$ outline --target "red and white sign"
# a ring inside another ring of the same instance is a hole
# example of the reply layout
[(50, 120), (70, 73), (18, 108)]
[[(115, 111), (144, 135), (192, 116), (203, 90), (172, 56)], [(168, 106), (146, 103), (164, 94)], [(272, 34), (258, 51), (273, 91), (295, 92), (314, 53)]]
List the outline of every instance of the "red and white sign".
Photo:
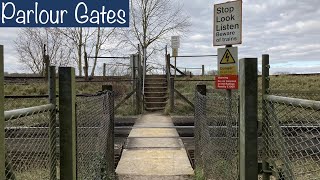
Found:
[(238, 89), (238, 76), (236, 75), (231, 75), (227, 76), (217, 76), (215, 77), (215, 81), (216, 89)]

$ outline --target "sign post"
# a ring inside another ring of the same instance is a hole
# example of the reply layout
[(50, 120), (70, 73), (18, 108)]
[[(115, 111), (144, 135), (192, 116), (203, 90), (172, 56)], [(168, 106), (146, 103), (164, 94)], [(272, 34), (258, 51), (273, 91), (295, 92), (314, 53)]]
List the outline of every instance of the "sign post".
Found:
[(216, 88), (229, 90), (234, 89), (238, 89), (238, 48), (231, 45), (242, 44), (242, 0), (238, 0), (214, 5), (214, 27), (213, 42), (214, 46), (220, 46), (224, 45), (227, 47), (218, 49), (218, 71), (219, 76), (216, 77)]
[(176, 69), (177, 71), (176, 63), (176, 59), (178, 55), (178, 50), (180, 47), (180, 36), (172, 36), (171, 39), (172, 55), (174, 57), (175, 63), (174, 68), (175, 66), (175, 78), (176, 76)]

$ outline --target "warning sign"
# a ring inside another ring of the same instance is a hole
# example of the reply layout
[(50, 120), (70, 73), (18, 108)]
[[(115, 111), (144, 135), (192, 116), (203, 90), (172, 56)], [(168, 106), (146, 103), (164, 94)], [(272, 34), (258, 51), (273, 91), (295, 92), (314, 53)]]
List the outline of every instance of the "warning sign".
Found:
[(180, 36), (172, 36), (171, 39), (171, 46), (173, 49), (177, 49), (180, 48)]
[(224, 55), (223, 56), (223, 57), (220, 62), (220, 64), (232, 64), (236, 63), (236, 62), (233, 57), (229, 50), (230, 49), (227, 49)]
[(242, 42), (242, 1), (240, 0), (236, 0), (238, 1), (232, 1), (224, 3), (214, 5), (214, 37), (213, 42), (214, 46), (228, 45), (241, 44)]
[(178, 55), (178, 48), (173, 48), (172, 51), (172, 55), (173, 57), (177, 57)]
[(238, 48), (236, 47), (231, 47), (227, 48), (219, 48), (218, 51), (218, 67), (219, 75), (221, 76), (234, 75), (238, 75)]
[(238, 76), (236, 75), (232, 75), (230, 76), (216, 76), (215, 81), (216, 89), (238, 89)]

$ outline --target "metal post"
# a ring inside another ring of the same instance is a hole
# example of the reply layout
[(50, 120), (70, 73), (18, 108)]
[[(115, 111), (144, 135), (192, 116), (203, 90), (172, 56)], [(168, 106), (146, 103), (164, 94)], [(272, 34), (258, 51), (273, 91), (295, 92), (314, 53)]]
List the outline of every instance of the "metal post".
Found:
[(167, 79), (167, 82), (170, 83), (171, 70), (169, 69), (171, 69), (170, 64), (170, 54), (167, 54), (166, 57), (166, 64), (167, 68), (166, 66), (167, 70), (166, 68)]
[(172, 112), (174, 109), (174, 103), (175, 105), (174, 100), (174, 93), (175, 89), (174, 91), (175, 87), (174, 82), (174, 77), (170, 77), (170, 111)]
[[(136, 75), (136, 57), (138, 57), (134, 54), (132, 54), (131, 56), (130, 54), (130, 59), (132, 71), (131, 70), (132, 74), (132, 91), (136, 89), (136, 84), (137, 86), (136, 80), (137, 82)], [(133, 107), (136, 106), (137, 100), (136, 98), (132, 98), (132, 105)]]
[(145, 101), (142, 101), (142, 90), (141, 92), (142, 88), (142, 84), (141, 86), (142, 78), (142, 72), (141, 61), (141, 57), (139, 54), (137, 57), (137, 62), (138, 68), (137, 66), (138, 74), (137, 79), (136, 84), (137, 82), (136, 88), (137, 90), (136, 95), (137, 103), (136, 108), (137, 114), (141, 114), (142, 112), (142, 110), (143, 104), (141, 103)]
[(104, 63), (103, 66), (103, 78), (107, 77), (106, 76), (106, 63)]
[[(269, 61), (269, 55), (264, 54), (266, 55), (262, 55), (262, 128), (261, 126), (263, 136), (269, 134), (268, 131), (268, 127), (265, 126), (265, 122), (267, 122), (269, 121), (268, 117), (269, 118), (268, 112), (266, 109), (266, 104), (264, 100), (264, 95), (270, 94), (269, 93), (269, 80), (270, 82), (269, 75), (269, 68), (270, 70)], [(264, 144), (265, 142), (262, 157), (262, 168), (263, 180), (270, 180), (270, 175), (272, 174), (272, 170), (271, 172), (270, 168), (267, 157), (267, 149), (269, 146), (268, 140), (267, 138), (263, 140)]]
[(245, 58), (240, 60), (240, 128), (240, 180), (256, 180), (258, 176), (257, 149), (257, 117), (258, 119), (257, 112), (257, 82), (258, 78), (257, 73), (257, 58)]
[(176, 63), (177, 60), (175, 55), (174, 60), (175, 66), (174, 64), (175, 68), (175, 72), (174, 75), (176, 78), (177, 66), (177, 61)]
[(205, 74), (205, 69), (203, 64), (202, 66), (202, 76), (206, 75)]
[(88, 69), (88, 58), (86, 57), (88, 57), (86, 52), (84, 52), (84, 60), (85, 66), (84, 66), (85, 80), (88, 81), (88, 72), (89, 74)]
[(109, 93), (107, 105), (107, 111), (109, 122), (109, 127), (107, 135), (107, 143), (108, 145), (105, 154), (106, 152), (106, 156), (105, 159), (108, 160), (106, 166), (106, 171), (108, 176), (110, 176), (106, 179), (113, 179), (114, 177), (114, 136), (114, 95), (113, 91), (112, 86), (108, 86), (108, 89), (106, 89), (113, 92)]
[[(57, 155), (58, 155), (56, 147), (57, 146), (57, 142), (56, 140), (57, 136), (56, 129), (57, 125), (56, 118), (56, 110), (54, 110), (50, 112), (49, 131), (49, 141), (50, 147), (49, 156), (50, 176), (50, 180), (56, 180), (57, 178)], [(56, 67), (54, 66), (50, 66), (49, 71), (49, 103), (56, 105)]]
[(49, 74), (48, 75), (49, 71), (50, 61), (49, 55), (44, 55), (45, 70), (45, 74), (44, 75), (46, 80), (49, 80), (47, 79)]
[(76, 106), (75, 76), (75, 72), (74, 68), (68, 67), (59, 67), (59, 108), (60, 142), (60, 180), (77, 180), (76, 167)]
[(0, 179), (6, 179), (5, 176), (5, 135), (5, 129), (4, 106), (4, 58), (3, 45), (0, 45)]

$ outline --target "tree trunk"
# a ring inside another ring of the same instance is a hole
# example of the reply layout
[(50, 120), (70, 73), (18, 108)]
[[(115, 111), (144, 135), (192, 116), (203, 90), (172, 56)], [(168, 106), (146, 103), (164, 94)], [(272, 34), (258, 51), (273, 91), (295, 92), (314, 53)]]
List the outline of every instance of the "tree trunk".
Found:
[(95, 70), (97, 62), (97, 56), (99, 55), (100, 45), (100, 27), (98, 27), (97, 40), (96, 45), (94, 62), (91, 74), (92, 78), (93, 77), (95, 73)]
[(82, 74), (82, 56), (81, 58), (82, 52), (82, 43), (83, 45), (82, 38), (82, 28), (80, 28), (79, 38), (79, 42), (78, 47), (79, 45), (78, 49), (78, 53), (79, 63), (78, 61), (79, 75), (81, 78)]

